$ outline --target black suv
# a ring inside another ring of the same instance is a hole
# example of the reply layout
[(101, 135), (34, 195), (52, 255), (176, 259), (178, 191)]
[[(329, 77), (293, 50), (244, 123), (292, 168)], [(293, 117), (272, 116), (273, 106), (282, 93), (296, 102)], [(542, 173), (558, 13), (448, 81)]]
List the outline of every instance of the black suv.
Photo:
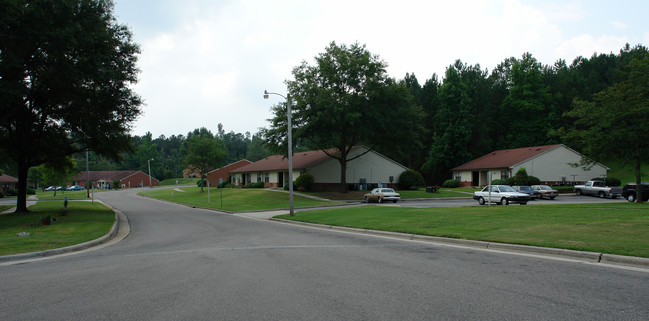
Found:
[[(636, 193), (637, 188), (636, 183), (627, 183), (623, 188), (623, 192), (622, 196), (625, 198), (630, 202), (635, 202), (637, 198), (637, 191)], [(640, 186), (641, 186), (642, 197), (642, 201), (648, 201), (649, 199), (649, 183), (647, 182), (642, 182)]]

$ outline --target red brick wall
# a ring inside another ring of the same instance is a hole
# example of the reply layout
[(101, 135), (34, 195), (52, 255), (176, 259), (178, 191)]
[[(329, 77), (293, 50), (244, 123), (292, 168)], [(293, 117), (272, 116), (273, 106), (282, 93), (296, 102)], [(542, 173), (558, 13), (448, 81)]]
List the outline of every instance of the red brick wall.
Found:
[(209, 182), (210, 186), (218, 186), (220, 178), (226, 181), (229, 175), (229, 172), (241, 167), (253, 163), (247, 160), (242, 160), (237, 162), (227, 165), (219, 169), (209, 172), (206, 177)]
[[(121, 180), (120, 183), (120, 189), (123, 185), (124, 188), (133, 188), (143, 186), (149, 186), (149, 176), (142, 172), (136, 172), (136, 173)], [(159, 182), (156, 178), (151, 178), (151, 186), (158, 186)]]

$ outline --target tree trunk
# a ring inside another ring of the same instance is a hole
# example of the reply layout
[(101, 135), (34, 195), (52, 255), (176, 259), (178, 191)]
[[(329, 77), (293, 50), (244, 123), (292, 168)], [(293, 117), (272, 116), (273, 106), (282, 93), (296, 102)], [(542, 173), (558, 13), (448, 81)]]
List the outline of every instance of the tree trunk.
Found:
[(643, 194), (641, 182), (641, 161), (640, 157), (636, 157), (635, 162), (635, 167), (636, 187), (636, 200), (634, 200), (638, 203), (642, 203), (643, 201)]
[(346, 159), (346, 155), (343, 155), (339, 161), (341, 166), (341, 178), (340, 182), (341, 182), (340, 190), (343, 194), (348, 192), (348, 187), (346, 181), (346, 165), (347, 161)]
[(26, 193), (28, 174), (29, 167), (23, 158), (21, 158), (18, 163), (18, 181), (17, 192), (16, 213), (23, 213), (28, 211), (26, 204)]

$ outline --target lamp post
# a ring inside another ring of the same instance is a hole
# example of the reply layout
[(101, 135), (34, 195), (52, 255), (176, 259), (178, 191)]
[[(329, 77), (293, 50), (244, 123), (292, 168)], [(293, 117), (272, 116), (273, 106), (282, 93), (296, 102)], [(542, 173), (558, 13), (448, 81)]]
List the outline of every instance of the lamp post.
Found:
[(152, 188), (151, 175), (150, 161), (154, 160), (155, 159), (150, 159), (146, 162), (148, 162), (148, 167), (149, 183), (149, 187)]
[(289, 204), (290, 202), (289, 212), (290, 216), (294, 216), (294, 208), (293, 193), (294, 195), (293, 186), (293, 180), (292, 145), (292, 127), (291, 120), (292, 122), (291, 109), (291, 105), (290, 94), (287, 94), (286, 97), (280, 94), (276, 93), (269, 92), (265, 90), (264, 93), (264, 99), (268, 99), (269, 95), (277, 95), (285, 99), (286, 99), (287, 109), (287, 115), (288, 121), (287, 125), (288, 155), (288, 176), (289, 186)]

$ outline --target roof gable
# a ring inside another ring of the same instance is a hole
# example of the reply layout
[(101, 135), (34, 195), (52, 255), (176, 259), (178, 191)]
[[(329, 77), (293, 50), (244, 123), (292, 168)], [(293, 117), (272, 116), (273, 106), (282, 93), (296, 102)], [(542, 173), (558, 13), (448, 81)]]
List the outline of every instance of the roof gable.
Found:
[(553, 144), (555, 145), (550, 145), (531, 147), (513, 149), (499, 150), (492, 152), (476, 159), (451, 169), (453, 171), (502, 168), (509, 168), (515, 165), (535, 157), (539, 155), (564, 145), (560, 144)]

